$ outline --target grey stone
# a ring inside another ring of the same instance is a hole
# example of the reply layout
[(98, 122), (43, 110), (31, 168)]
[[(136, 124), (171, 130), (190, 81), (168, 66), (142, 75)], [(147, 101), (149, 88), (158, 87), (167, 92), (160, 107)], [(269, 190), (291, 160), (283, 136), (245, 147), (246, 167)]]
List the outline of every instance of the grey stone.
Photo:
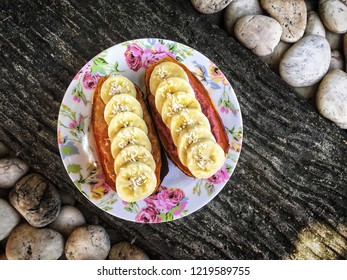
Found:
[(19, 223), (21, 219), (20, 215), (17, 212), (6, 200), (0, 198), (0, 241), (6, 238), (11, 232)]
[(65, 246), (65, 255), (68, 260), (102, 260), (106, 259), (109, 253), (111, 245), (109, 237), (104, 227), (97, 225), (83, 225), (83, 226), (76, 228), (69, 236)]
[(343, 71), (344, 71), (345, 66), (343, 54), (338, 50), (333, 50), (331, 53), (331, 59), (330, 63), (329, 70), (339, 69)]
[(320, 0), (319, 3), (319, 13), (322, 20), (326, 28), (333, 32), (341, 34), (347, 32), (347, 6), (346, 1), (332, 0)]
[(57, 231), (67, 238), (70, 235), (73, 230), (82, 225), (85, 224), (85, 220), (81, 212), (75, 207), (69, 205), (65, 205), (63, 206), (62, 206), (59, 214), (57, 218), (50, 224), (49, 223), (49, 227)]
[(236, 22), (235, 27), (235, 36), (245, 47), (249, 48), (252, 52), (258, 56), (263, 56), (271, 54), (279, 42), (282, 33), (282, 29), (279, 23), (275, 20), (267, 16), (261, 15), (248, 15), (242, 17)]
[(261, 8), (258, 0), (234, 0), (229, 4), (225, 10), (224, 17), (224, 27), (227, 32), (232, 35), (234, 34), (234, 27), (237, 20), (243, 16), (248, 15), (259, 15), (263, 14), (263, 12)]
[(319, 82), (327, 72), (330, 64), (331, 54), (330, 47), (327, 41), (323, 36), (311, 35), (302, 38), (290, 48), (288, 50), (284, 55), (280, 63), (279, 71), (282, 78), (285, 81), (290, 85), (294, 87), (302, 87), (311, 86)]
[(318, 14), (314, 11), (309, 11), (307, 17), (307, 25), (305, 31), (304, 36), (313, 35), (319, 35), (325, 37), (325, 28)]
[(330, 120), (343, 129), (347, 129), (347, 73), (344, 72), (338, 69), (336, 69), (329, 72), (320, 83), (316, 98), (316, 104), (319, 112), (326, 118)]
[(148, 255), (144, 252), (144, 250), (135, 244), (131, 244), (131, 243), (127, 241), (123, 241), (113, 245), (110, 251), (109, 255), (109, 259), (112, 260), (149, 260), (149, 259)]
[(191, 2), (196, 10), (204, 14), (209, 14), (216, 13), (222, 10), (232, 2), (232, 0), (191, 0)]
[(37, 227), (42, 227), (47, 225), (55, 220), (59, 213), (61, 203), (59, 195), (56, 189), (53, 185), (40, 175), (35, 173), (27, 175), (17, 182), (15, 186), (10, 193), (9, 200), (14, 207), (27, 221), (30, 225)]
[(4, 159), (0, 159), (0, 188), (12, 188), (18, 180), (24, 176), (29, 170), (29, 166), (19, 158), (2, 158)]
[(64, 240), (61, 234), (51, 229), (46, 228), (40, 229), (41, 228), (36, 228), (26, 223), (18, 226), (13, 230), (8, 239), (6, 246), (6, 255), (9, 260), (57, 260), (63, 254), (64, 250)]
[(261, 6), (271, 17), (275, 19), (281, 24), (283, 31), (281, 38), (282, 41), (292, 43), (297, 42), (303, 35), (306, 27), (307, 15), (306, 5), (304, 0), (291, 0), (287, 1), (277, 0), (260, 0)]

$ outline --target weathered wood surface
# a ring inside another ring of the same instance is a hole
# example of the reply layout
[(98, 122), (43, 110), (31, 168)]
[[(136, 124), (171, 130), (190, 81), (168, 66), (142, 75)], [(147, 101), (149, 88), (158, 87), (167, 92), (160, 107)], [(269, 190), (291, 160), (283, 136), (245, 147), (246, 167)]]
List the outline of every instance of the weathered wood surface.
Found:
[(71, 182), (60, 159), (56, 138), (57, 119), (61, 100), (70, 81), (84, 63), (101, 51), (113, 45), (130, 39), (152, 37), (171, 39), (191, 46), (206, 55), (217, 64), (232, 84), (241, 106), (244, 124), (244, 139), (240, 160), (230, 181), (220, 194), (207, 206), (185, 218), (165, 224), (145, 225), (128, 222), (113, 217), (93, 207), (90, 208), (113, 227), (144, 248), (152, 258), (172, 259), (248, 259), (327, 258), (338, 259), (347, 258), (347, 134), (319, 115), (314, 106), (301, 99), (258, 59), (210, 21), (205, 15), (198, 14), (187, 0), (171, 1), (77, 1), (73, 0), (55, 1), (14, 1), (2, 0), (0, 22), (0, 66), (1, 70), (0, 127), (0, 139), (17, 152), (19, 156), (61, 188), (73, 193), (81, 203), (89, 204)]

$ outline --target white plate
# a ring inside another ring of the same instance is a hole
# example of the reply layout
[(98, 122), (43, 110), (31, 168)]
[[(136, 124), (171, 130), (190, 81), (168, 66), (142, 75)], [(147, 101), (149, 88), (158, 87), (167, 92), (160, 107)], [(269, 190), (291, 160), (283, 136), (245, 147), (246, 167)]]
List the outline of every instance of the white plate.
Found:
[[(155, 223), (171, 221), (185, 216), (196, 211), (205, 205), (218, 194), (229, 180), (240, 155), (242, 139), (242, 123), (240, 107), (234, 92), (229, 82), (215, 64), (199, 52), (185, 45), (172, 41), (160, 39), (137, 39), (116, 45), (102, 52), (90, 60), (76, 75), (70, 84), (66, 92), (61, 105), (58, 121), (58, 144), (63, 163), (71, 179), (79, 190), (96, 206), (110, 214), (125, 220), (143, 223)], [(209, 179), (194, 179), (186, 176), (169, 160), (169, 171), (157, 192), (147, 199), (133, 203), (123, 202), (116, 193), (105, 183), (103, 173), (99, 165), (90, 124), (92, 95), (98, 80), (101, 76), (118, 73), (124, 75), (137, 85), (145, 92), (144, 78), (145, 68), (168, 54), (183, 63), (200, 79), (208, 91), (221, 117), (226, 129), (230, 143), (230, 147), (224, 167), (213, 177)]]

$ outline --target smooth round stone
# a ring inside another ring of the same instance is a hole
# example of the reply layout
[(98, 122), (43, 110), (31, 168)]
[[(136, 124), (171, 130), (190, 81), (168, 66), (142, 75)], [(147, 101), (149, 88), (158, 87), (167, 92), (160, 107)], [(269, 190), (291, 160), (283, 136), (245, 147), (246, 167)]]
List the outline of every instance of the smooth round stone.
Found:
[(234, 0), (229, 4), (225, 10), (224, 15), (224, 25), (225, 29), (229, 34), (233, 35), (234, 33), (234, 27), (237, 20), (243, 16), (248, 15), (259, 15), (263, 14), (263, 12), (261, 8), (258, 0)]
[(9, 149), (1, 140), (0, 142), (0, 158), (4, 157), (4, 156), (8, 155), (10, 150)]
[(316, 102), (318, 110), (324, 117), (330, 120), (343, 129), (347, 129), (347, 73), (338, 69), (329, 72), (324, 78), (320, 84), (318, 90), (316, 98)]
[(245, 47), (249, 48), (252, 52), (258, 56), (263, 56), (271, 54), (276, 46), (278, 45), (282, 33), (282, 29), (279, 23), (275, 20), (267, 16), (261, 15), (249, 15), (241, 17), (236, 23), (235, 26), (235, 36)]
[(4, 159), (0, 159), (0, 188), (12, 188), (18, 180), (24, 176), (29, 170), (29, 166), (19, 158), (2, 158)]
[(68, 260), (102, 260), (106, 259), (109, 253), (111, 245), (109, 237), (106, 231), (102, 226), (96, 225), (85, 225), (75, 229), (69, 236), (65, 246), (65, 255)]
[(319, 13), (322, 20), (326, 28), (333, 32), (341, 34), (347, 32), (347, 6), (346, 1), (332, 0), (320, 0), (319, 3)]
[(284, 54), (292, 45), (292, 44), (281, 41), (280, 41), (273, 51), (270, 55), (260, 57), (262, 61), (266, 63), (271, 69), (278, 73), (279, 64)]
[(28, 223), (35, 227), (42, 227), (47, 225), (55, 220), (59, 214), (61, 202), (59, 195), (56, 189), (53, 185), (40, 175), (35, 173), (27, 175), (17, 182), (15, 186), (10, 193), (9, 200), (16, 210), (26, 219)]
[(232, 0), (191, 0), (191, 2), (195, 9), (201, 13), (205, 14), (209, 14), (216, 13), (222, 10), (232, 2)]
[(305, 31), (304, 36), (313, 35), (319, 35), (325, 37), (325, 28), (318, 14), (314, 11), (310, 11), (309, 13), (308, 11), (307, 21), (307, 25)]
[(319, 82), (327, 72), (330, 64), (331, 54), (330, 47), (327, 41), (323, 36), (311, 35), (302, 38), (290, 48), (288, 50), (284, 55), (280, 63), (279, 69), (280, 75), (285, 82), (294, 87), (305, 87), (313, 85)]
[(113, 245), (110, 251), (109, 255), (109, 259), (112, 260), (149, 260), (149, 258), (147, 254), (138, 246), (127, 241), (123, 241)]
[(331, 60), (329, 68), (329, 70), (339, 69), (343, 71), (345, 67), (345, 65), (343, 55), (339, 50), (333, 50), (331, 53)]
[(307, 15), (306, 5), (304, 0), (290, 0), (286, 1), (280, 0), (260, 0), (261, 6), (270, 16), (278, 21), (282, 27), (283, 31), (281, 38), (282, 41), (292, 43), (297, 42), (303, 35), (306, 27)]
[(46, 228), (40, 229), (41, 228), (36, 228), (26, 223), (18, 226), (12, 231), (10, 235), (6, 244), (6, 255), (9, 260), (57, 260), (63, 254), (64, 250), (64, 240), (61, 234), (51, 229)]
[(57, 231), (63, 235), (64, 237), (68, 237), (71, 233), (73, 230), (82, 225), (86, 223), (84, 217), (81, 212), (75, 207), (68, 205), (64, 205), (63, 207), (62, 205), (60, 212), (58, 216), (53, 222), (54, 223), (49, 224), (49, 227)]
[(0, 198), (0, 241), (6, 238), (11, 232), (19, 223), (21, 219), (20, 215), (17, 212), (6, 200)]

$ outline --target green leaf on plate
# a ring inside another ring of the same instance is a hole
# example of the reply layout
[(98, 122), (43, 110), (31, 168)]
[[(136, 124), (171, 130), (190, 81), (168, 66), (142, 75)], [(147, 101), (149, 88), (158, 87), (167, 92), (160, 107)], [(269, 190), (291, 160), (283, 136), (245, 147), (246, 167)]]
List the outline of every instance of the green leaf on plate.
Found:
[(69, 164), (67, 167), (68, 174), (69, 173), (74, 173), (76, 174), (80, 172), (82, 168), (81, 168), (80, 164)]

